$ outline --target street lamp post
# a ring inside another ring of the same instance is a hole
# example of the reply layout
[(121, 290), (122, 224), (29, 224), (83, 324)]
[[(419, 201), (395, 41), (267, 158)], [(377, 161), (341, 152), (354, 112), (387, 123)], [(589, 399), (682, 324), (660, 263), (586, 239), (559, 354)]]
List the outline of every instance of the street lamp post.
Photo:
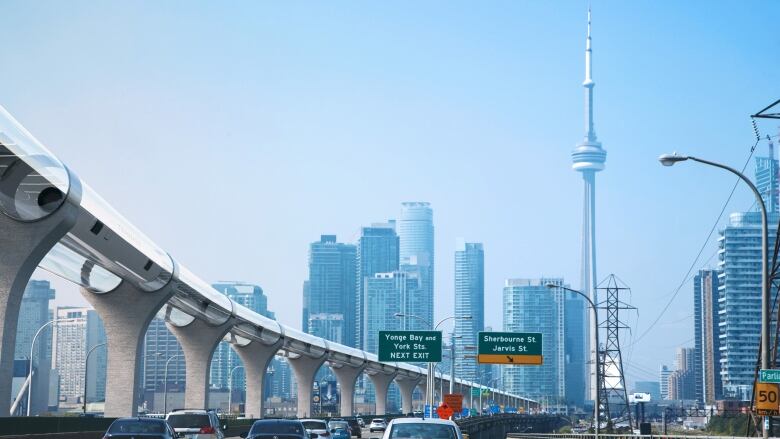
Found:
[(83, 412), (86, 416), (87, 402), (88, 377), (89, 359), (91, 355), (97, 348), (101, 347), (106, 346), (106, 342), (93, 346), (86, 355), (84, 373), (84, 383), (83, 406)]
[[(435, 389), (434, 390), (435, 380), (432, 375), (434, 374), (433, 363), (429, 361), (427, 371), (426, 402), (429, 406), (432, 414), (433, 409)], [(450, 316), (441, 320), (434, 326), (427, 320), (421, 317), (415, 315), (402, 313), (395, 313), (394, 316), (398, 318), (405, 317), (410, 317), (419, 320), (435, 331), (440, 325), (446, 321), (456, 319), (471, 320), (473, 316)], [(424, 416), (424, 409), (423, 411), (423, 418)]]
[(236, 370), (240, 368), (243, 369), (243, 366), (239, 365), (237, 365), (231, 369), (230, 374), (229, 372), (228, 387), (229, 392), (228, 399), (228, 412), (232, 414), (232, 405), (233, 383), (233, 374)]
[(32, 378), (34, 358), (34, 349), (35, 343), (42, 330), (51, 325), (55, 325), (60, 322), (68, 322), (78, 320), (74, 318), (66, 318), (64, 319), (53, 319), (43, 324), (36, 332), (32, 340), (30, 350), (29, 371), (28, 378), (29, 382), (27, 392), (28, 392), (27, 399), (27, 406), (26, 415), (31, 417), (31, 408), (32, 398), (33, 382)]
[(167, 414), (167, 402), (168, 402), (167, 398), (168, 394), (168, 368), (170, 361), (175, 358), (183, 356), (183, 354), (177, 354), (167, 358), (164, 369), (164, 411), (163, 409), (164, 414)]
[(450, 394), (454, 394), (455, 370), (455, 339), (461, 339), (463, 335), (457, 335), (457, 337), (454, 332), (451, 335), (450, 358), (451, 362), (450, 369), (451, 369), (450, 374), (450, 383), (449, 390)]
[[(761, 294), (761, 369), (769, 369), (770, 365), (769, 338), (769, 305), (770, 301), (769, 292), (768, 259), (767, 251), (768, 245), (768, 224), (766, 207), (761, 194), (751, 180), (734, 168), (715, 162), (691, 156), (682, 156), (675, 154), (664, 154), (659, 157), (660, 163), (665, 166), (672, 166), (679, 162), (690, 160), (722, 169), (730, 172), (738, 177), (749, 186), (753, 193), (760, 208), (762, 224), (762, 271)], [(769, 416), (763, 416), (763, 437), (768, 439), (769, 433)]]
[(592, 350), (595, 358), (593, 359), (595, 366), (595, 386), (596, 394), (594, 398), (594, 436), (598, 439), (600, 431), (600, 409), (599, 405), (600, 387), (600, 380), (601, 368), (599, 356), (599, 348), (598, 344), (599, 336), (598, 331), (599, 325), (597, 308), (593, 301), (585, 294), (583, 292), (552, 283), (549, 283), (544, 286), (550, 289), (555, 289), (559, 288), (579, 295), (585, 298), (591, 309), (594, 323), (595, 332), (594, 336), (596, 343), (596, 347)]

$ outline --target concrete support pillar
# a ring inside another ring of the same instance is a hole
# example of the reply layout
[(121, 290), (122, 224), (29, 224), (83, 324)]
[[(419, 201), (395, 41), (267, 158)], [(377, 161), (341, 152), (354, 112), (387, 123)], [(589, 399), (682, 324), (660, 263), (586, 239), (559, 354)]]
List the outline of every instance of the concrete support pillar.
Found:
[(171, 284), (156, 292), (145, 292), (128, 282), (124, 281), (112, 291), (104, 294), (95, 294), (82, 288), (81, 293), (94, 308), (102, 320), (106, 334), (107, 350), (105, 417), (124, 417), (137, 415), (142, 387), (141, 379), (143, 362), (144, 338), (149, 324), (157, 312), (167, 301), (174, 292)]
[(330, 366), (339, 384), (341, 394), (340, 397), (340, 416), (354, 416), (354, 411), (353, 404), (355, 384), (357, 379), (363, 371), (365, 366), (356, 367), (347, 365), (341, 365), (340, 367)]
[(321, 358), (312, 358), (303, 355), (297, 358), (287, 358), (295, 375), (297, 383), (297, 418), (306, 418), (312, 416), (311, 398), (314, 376), (327, 358), (324, 354)]
[(180, 327), (167, 323), (169, 329), (180, 343), (186, 363), (185, 407), (197, 409), (209, 407), (208, 395), (211, 363), (214, 351), (219, 343), (231, 328), (232, 324), (231, 320), (219, 326), (213, 326), (202, 320), (196, 318), (188, 325)]
[(390, 374), (380, 373), (370, 374), (369, 376), (375, 388), (376, 415), (385, 415), (386, 413), (387, 396), (390, 383), (392, 382), (395, 376), (395, 373)]
[(271, 345), (265, 345), (258, 341), (253, 341), (249, 345), (243, 346), (231, 345), (242, 361), (245, 373), (246, 381), (246, 391), (245, 418), (258, 419), (264, 417), (264, 382), (268, 365), (275, 355), (281, 345), (281, 342)]
[(414, 378), (408, 377), (396, 377), (395, 380), (400, 390), (402, 401), (402, 413), (407, 414), (413, 412), (413, 394), (414, 390), (422, 379), (421, 377)]
[(13, 375), (13, 365), (18, 319), (23, 293), (32, 274), (40, 262), (50, 250), (75, 224), (78, 211), (78, 203), (81, 197), (81, 187), (76, 178), (71, 176), (71, 187), (68, 199), (56, 212), (41, 220), (25, 223), (14, 220), (8, 216), (0, 213), (0, 269), (0, 315), (3, 319), (0, 323), (0, 418), (9, 416)]

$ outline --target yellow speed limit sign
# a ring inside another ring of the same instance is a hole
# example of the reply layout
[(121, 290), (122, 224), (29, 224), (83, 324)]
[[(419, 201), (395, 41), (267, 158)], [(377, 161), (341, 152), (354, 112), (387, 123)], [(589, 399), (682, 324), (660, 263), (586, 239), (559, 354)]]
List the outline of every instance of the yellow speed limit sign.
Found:
[(780, 400), (778, 387), (778, 383), (762, 383), (756, 383), (755, 394), (755, 408), (758, 415), (780, 415)]

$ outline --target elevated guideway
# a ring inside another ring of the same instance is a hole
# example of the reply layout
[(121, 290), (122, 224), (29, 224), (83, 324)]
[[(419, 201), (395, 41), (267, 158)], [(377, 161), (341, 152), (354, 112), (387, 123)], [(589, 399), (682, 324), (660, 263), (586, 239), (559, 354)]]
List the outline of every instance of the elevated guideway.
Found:
[[(194, 406), (205, 406), (208, 401), (208, 377), (211, 357), (219, 341), (228, 340), (244, 362), (247, 374), (247, 415), (258, 417), (263, 414), (262, 387), (267, 364), (274, 355), (284, 355), (290, 362), (298, 383), (298, 416), (310, 416), (313, 373), (324, 363), (333, 369), (343, 391), (352, 394), (357, 376), (365, 372), (377, 387), (377, 413), (384, 413), (384, 397), (391, 382), (395, 380), (401, 389), (404, 412), (412, 411), (412, 390), (424, 384), (425, 369), (405, 363), (380, 363), (375, 355), (309, 335), (258, 314), (236, 303), (213, 288), (141, 232), (28, 132), (4, 109), (0, 107), (0, 244), (0, 313), (4, 317), (0, 330), (0, 396), (0, 416), (8, 416), (11, 397), (11, 374), (19, 309), (24, 288), (36, 266), (81, 286), (81, 292), (101, 316), (106, 330), (108, 348), (106, 416), (136, 415), (139, 398), (142, 342), (149, 323), (156, 315), (164, 320), (183, 346), (187, 367), (185, 400)], [(490, 391), (498, 403), (533, 410), (537, 402), (490, 387)], [(352, 415), (352, 398), (344, 397), (341, 404), (342, 415)], [(458, 379), (457, 386), (467, 391), (481, 385)], [(448, 383), (451, 378), (445, 375), (435, 380)]]

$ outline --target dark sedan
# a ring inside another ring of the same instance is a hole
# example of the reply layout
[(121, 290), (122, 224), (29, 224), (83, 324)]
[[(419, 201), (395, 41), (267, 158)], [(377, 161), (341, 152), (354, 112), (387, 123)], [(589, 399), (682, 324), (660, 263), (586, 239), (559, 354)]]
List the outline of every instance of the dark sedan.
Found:
[(114, 421), (109, 427), (103, 438), (126, 438), (149, 439), (174, 439), (178, 437), (175, 432), (165, 420), (152, 418), (121, 418)]
[(255, 421), (249, 432), (240, 433), (242, 438), (255, 439), (311, 439), (302, 423), (297, 420), (268, 419)]

